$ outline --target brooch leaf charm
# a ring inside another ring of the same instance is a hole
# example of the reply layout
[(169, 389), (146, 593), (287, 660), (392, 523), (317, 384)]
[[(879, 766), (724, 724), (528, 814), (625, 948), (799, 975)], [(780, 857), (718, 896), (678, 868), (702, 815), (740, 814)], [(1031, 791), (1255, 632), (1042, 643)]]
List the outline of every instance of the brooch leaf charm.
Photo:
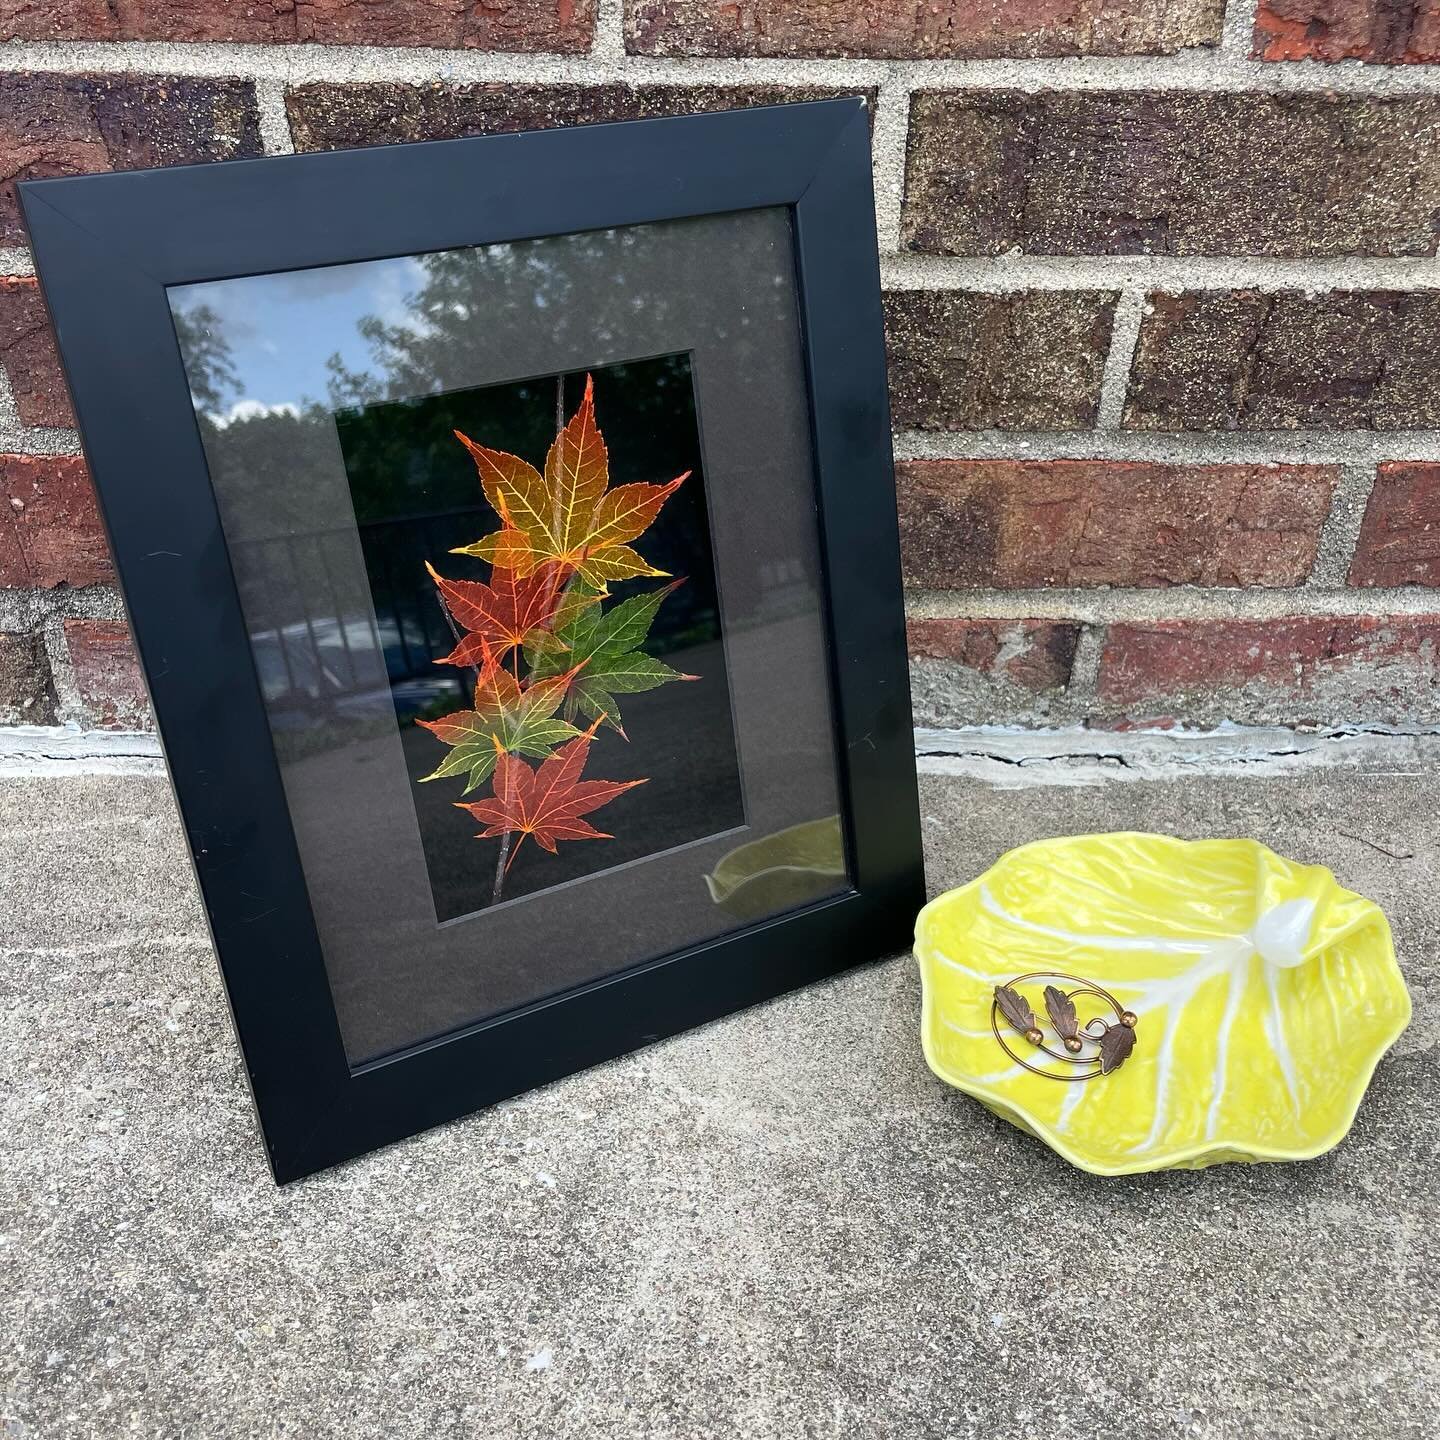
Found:
[[(994, 987), (990, 1021), (996, 1039), (1013, 1061), (1031, 1072), (1060, 1081), (1082, 1081), (1113, 1073), (1130, 1057), (1137, 1042), (1135, 1012), (1123, 1008), (1111, 993), (1083, 978), (1055, 972), (1032, 972)], [(1042, 993), (1045, 1012), (1060, 1048), (1051, 1046), (1032, 1006), (1017, 986), (1026, 981), (1049, 980)], [(1017, 1053), (1006, 1039), (999, 1022), (1001, 1016), (1012, 1030), (1019, 1032), (1033, 1049), (1070, 1070), (1047, 1068)], [(1081, 1024), (1075, 998), (1088, 995), (1100, 1000), (1113, 1011), (1113, 1021), (1098, 1015)]]

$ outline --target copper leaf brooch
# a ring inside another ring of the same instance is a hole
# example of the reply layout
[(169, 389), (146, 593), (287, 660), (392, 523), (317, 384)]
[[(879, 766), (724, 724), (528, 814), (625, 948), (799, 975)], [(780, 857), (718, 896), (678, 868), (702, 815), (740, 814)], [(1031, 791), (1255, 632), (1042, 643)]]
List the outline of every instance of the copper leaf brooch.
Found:
[[(1034, 1073), (1061, 1081), (1087, 1080), (1114, 1072), (1128, 1059), (1136, 1044), (1137, 1015), (1123, 1008), (1113, 995), (1094, 983), (1075, 976), (1054, 972), (1030, 972), (1008, 983), (995, 986), (991, 1010), (991, 1024), (997, 1041), (1013, 1061)], [(1074, 1069), (1058, 1070), (1031, 1061), (1013, 1049), (1001, 1027), (1001, 1018), (1032, 1047), (1053, 1061)], [(1043, 990), (1044, 1011), (1056, 1041), (1051, 1044), (1030, 1001), (1016, 987), (1024, 982), (1048, 980)], [(1096, 997), (1113, 1011), (1113, 1021), (1097, 1015), (1081, 1024), (1075, 998), (1086, 996)]]

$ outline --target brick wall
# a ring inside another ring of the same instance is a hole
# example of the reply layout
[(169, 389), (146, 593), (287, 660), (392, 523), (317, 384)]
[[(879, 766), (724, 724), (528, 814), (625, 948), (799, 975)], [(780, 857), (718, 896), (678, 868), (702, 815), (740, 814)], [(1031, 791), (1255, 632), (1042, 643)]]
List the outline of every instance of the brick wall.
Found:
[(863, 91), (875, 104), (874, 149), (917, 716), (922, 723), (1440, 723), (1440, 0), (1121, 0), (898, 3), (892, 0), (374, 0), (0, 0), (0, 403), (0, 724), (146, 725), (146, 708), (13, 199), (15, 178), (371, 144)]

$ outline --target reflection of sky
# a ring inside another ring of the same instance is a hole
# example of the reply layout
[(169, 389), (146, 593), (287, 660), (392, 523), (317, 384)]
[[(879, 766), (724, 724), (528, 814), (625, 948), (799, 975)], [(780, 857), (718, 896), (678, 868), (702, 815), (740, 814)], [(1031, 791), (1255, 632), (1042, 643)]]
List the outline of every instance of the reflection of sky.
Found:
[(370, 369), (370, 348), (356, 327), (362, 316), (376, 316), (389, 325), (417, 319), (405, 299), (424, 283), (425, 273), (415, 258), (399, 258), (173, 287), (168, 293), (173, 310), (187, 315), (204, 305), (218, 316), (218, 336), (228, 347), (244, 392), (224, 385), (222, 415), (241, 402), (246, 408), (300, 406), (307, 401), (326, 401), (327, 359), (337, 352), (348, 370), (363, 371)]

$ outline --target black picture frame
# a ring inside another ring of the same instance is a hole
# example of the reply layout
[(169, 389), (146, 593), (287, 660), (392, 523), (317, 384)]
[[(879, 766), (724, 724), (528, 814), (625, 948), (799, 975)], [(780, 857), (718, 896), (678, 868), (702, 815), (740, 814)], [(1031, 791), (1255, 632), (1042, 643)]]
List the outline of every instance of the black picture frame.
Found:
[[(868, 107), (859, 98), (499, 136), (21, 183), (20, 199), (191, 853), (273, 1173), (284, 1183), (690, 1027), (907, 947), (924, 892), (872, 190)], [(347, 1061), (167, 297), (168, 286), (774, 206), (791, 211), (807, 375), (850, 891), (782, 915), (358, 1068)]]

